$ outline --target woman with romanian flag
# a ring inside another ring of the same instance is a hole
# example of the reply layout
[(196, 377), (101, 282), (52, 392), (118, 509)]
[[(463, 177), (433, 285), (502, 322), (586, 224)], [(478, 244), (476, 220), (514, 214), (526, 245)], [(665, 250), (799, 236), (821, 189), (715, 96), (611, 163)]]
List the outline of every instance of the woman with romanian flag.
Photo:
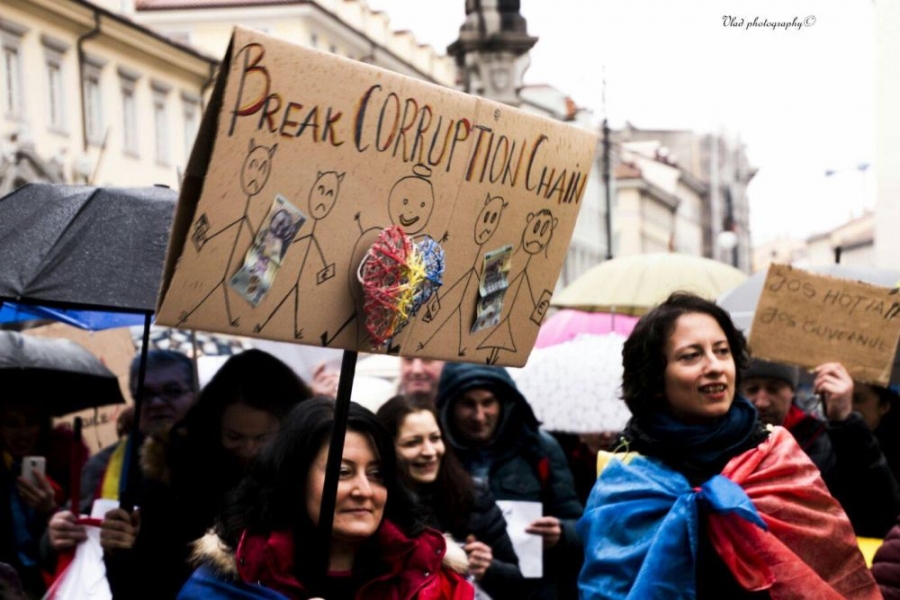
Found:
[(771, 598), (778, 600), (809, 598), (880, 598), (880, 593), (857, 547), (851, 524), (838, 502), (831, 497), (817, 469), (784, 428), (762, 425), (752, 404), (736, 394), (740, 371), (749, 358), (746, 341), (722, 308), (692, 294), (676, 293), (642, 317), (623, 348), (623, 397), (633, 415), (615, 452), (599, 454), (599, 475), (578, 528), (587, 555), (578, 581), (582, 599)]

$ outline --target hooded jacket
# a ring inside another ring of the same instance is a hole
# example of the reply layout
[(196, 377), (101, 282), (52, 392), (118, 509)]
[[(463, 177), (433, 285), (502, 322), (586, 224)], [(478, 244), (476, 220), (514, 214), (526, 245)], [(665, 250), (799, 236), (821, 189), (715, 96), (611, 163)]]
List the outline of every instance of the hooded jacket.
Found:
[[(561, 521), (562, 534), (559, 543), (544, 553), (544, 577), (535, 586), (530, 598), (574, 598), (577, 573), (569, 567), (581, 563), (581, 543), (575, 531), (575, 522), (581, 516), (583, 508), (577, 497), (573, 479), (564, 454), (555, 439), (539, 429), (539, 424), (530, 406), (519, 391), (505, 368), (493, 366), (447, 363), (442, 371), (436, 401), (447, 443), (452, 446), (463, 465), (471, 474), (476, 463), (487, 464), (487, 483), (496, 500), (514, 500), (542, 502), (544, 515), (557, 517)], [(483, 447), (470, 446), (460, 435), (452, 419), (454, 402), (463, 394), (472, 389), (490, 390), (501, 403), (499, 420), (491, 441)]]

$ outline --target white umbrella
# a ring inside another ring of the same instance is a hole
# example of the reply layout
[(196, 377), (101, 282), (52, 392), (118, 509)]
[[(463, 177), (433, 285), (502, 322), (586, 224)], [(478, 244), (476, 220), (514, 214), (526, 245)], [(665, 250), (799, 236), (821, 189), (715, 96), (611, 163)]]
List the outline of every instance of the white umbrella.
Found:
[(624, 402), (620, 399), (622, 374), (622, 348), (626, 337), (616, 333), (600, 335), (581, 335), (569, 341), (552, 346), (533, 350), (526, 365), (520, 369), (509, 369), (517, 385), (546, 430), (573, 433), (586, 433), (622, 430), (631, 415)]

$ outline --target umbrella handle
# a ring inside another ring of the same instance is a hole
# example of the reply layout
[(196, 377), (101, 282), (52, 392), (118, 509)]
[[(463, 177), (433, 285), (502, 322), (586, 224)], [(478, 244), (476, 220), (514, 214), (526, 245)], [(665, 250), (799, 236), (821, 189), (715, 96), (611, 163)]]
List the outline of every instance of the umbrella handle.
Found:
[(70, 452), (70, 489), (71, 509), (74, 514), (78, 515), (80, 508), (80, 484), (82, 464), (81, 465), (82, 453), (82, 431), (83, 423), (81, 417), (75, 417), (73, 424), (73, 431), (72, 444)]
[(151, 313), (145, 313), (141, 352), (134, 404), (135, 417), (131, 433), (128, 437), (125, 460), (122, 473), (124, 487), (120, 491), (120, 507), (130, 513), (132, 512), (137, 500), (138, 489), (141, 484), (139, 458), (140, 445), (143, 437), (140, 432), (142, 405), (144, 393), (144, 387), (150, 340)]

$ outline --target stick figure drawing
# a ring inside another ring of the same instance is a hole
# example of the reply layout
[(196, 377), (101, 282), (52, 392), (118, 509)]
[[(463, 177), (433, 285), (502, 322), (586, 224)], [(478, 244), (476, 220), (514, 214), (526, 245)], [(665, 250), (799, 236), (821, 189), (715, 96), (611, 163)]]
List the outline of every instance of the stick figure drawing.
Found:
[(293, 244), (307, 242), (302, 252), (302, 257), (295, 284), (278, 303), (265, 320), (255, 325), (254, 332), (261, 332), (289, 298), (293, 295), (294, 315), (294, 339), (303, 339), (303, 332), (299, 325), (303, 308), (300, 297), (301, 280), (306, 269), (311, 251), (314, 247), (322, 268), (316, 271), (316, 287), (335, 276), (335, 263), (328, 263), (316, 233), (317, 224), (330, 214), (338, 198), (340, 187), (345, 175), (336, 171), (319, 172), (308, 196), (308, 208), (313, 221), (310, 232), (294, 240)]
[[(428, 223), (434, 208), (435, 200), (432, 183), (430, 179), (431, 171), (427, 166), (419, 164), (413, 168), (413, 174), (400, 179), (393, 185), (388, 198), (388, 213), (392, 225), (400, 225), (408, 237), (419, 238), (424, 237), (423, 231)], [(350, 256), (349, 275), (351, 297), (358, 301), (359, 291), (356, 284), (358, 264), (368, 247), (382, 229), (381, 227), (371, 227), (364, 230), (361, 224), (361, 216), (359, 212), (354, 217), (361, 232)], [(366, 332), (357, 314), (356, 308), (332, 334), (327, 330), (320, 334), (320, 339), (323, 346), (329, 346), (355, 319), (357, 322), (357, 343), (361, 347), (365, 340)], [(400, 349), (391, 347), (392, 352)]]
[(533, 316), (536, 310), (543, 314), (543, 301), (553, 292), (545, 289), (539, 298), (535, 298), (528, 272), (528, 267), (533, 257), (546, 249), (550, 242), (558, 221), (547, 208), (534, 213), (528, 213), (520, 247), (528, 256), (520, 272), (510, 282), (507, 292), (509, 302), (506, 316), (478, 346), (479, 350), (489, 349), (490, 353), (486, 361), (489, 364), (496, 364), (500, 351), (505, 350), (513, 352), (517, 350), (510, 322), (511, 315), (516, 306), (520, 291), (524, 283), (530, 297), (531, 303), (528, 307)]
[(443, 320), (425, 341), (417, 343), (417, 350), (424, 349), (452, 319), (456, 317), (459, 332), (457, 340), (458, 356), (465, 356), (466, 349), (463, 345), (465, 327), (463, 321), (462, 306), (472, 284), (477, 292), (480, 275), (479, 269), (481, 265), (482, 247), (488, 242), (499, 227), (502, 213), (507, 204), (502, 197), (487, 194), (484, 204), (475, 221), (473, 236), (478, 248), (471, 267), (451, 285), (442, 288), (428, 305), (427, 310), (422, 319), (426, 324), (435, 320), (442, 305), (455, 307)]
[(228, 287), (226, 283), (231, 274), (233, 262), (245, 227), (249, 233), (249, 241), (255, 240), (258, 228), (254, 227), (248, 216), (252, 201), (262, 190), (268, 181), (272, 168), (272, 161), (278, 145), (267, 146), (259, 145), (251, 138), (249, 142), (248, 153), (243, 162), (240, 177), (242, 190), (247, 197), (243, 213), (239, 218), (226, 225), (211, 235), (207, 235), (210, 227), (209, 218), (205, 212), (194, 222), (194, 232), (191, 238), (198, 253), (213, 239), (228, 232), (233, 232), (233, 243), (221, 277), (213, 287), (191, 310), (182, 312), (179, 318), (178, 325), (183, 324), (210, 298), (217, 289), (222, 288), (227, 319), (232, 326), (239, 326), (239, 317), (233, 318)]

